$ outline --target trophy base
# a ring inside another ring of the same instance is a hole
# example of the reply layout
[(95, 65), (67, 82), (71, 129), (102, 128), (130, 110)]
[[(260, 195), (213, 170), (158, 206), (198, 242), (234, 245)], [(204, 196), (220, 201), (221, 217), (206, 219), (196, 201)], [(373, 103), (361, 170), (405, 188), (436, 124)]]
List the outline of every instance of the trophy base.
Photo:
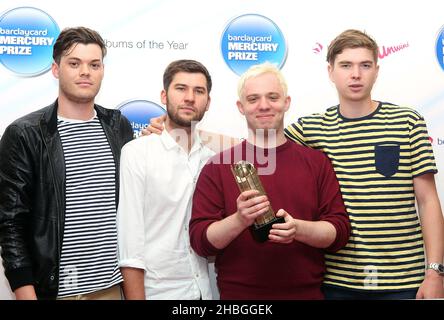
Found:
[(285, 219), (282, 217), (280, 217), (260, 226), (257, 226), (253, 224), (251, 227), (251, 231), (254, 239), (259, 242), (264, 242), (268, 240), (269, 232), (271, 229), (273, 224), (278, 223), (285, 223)]

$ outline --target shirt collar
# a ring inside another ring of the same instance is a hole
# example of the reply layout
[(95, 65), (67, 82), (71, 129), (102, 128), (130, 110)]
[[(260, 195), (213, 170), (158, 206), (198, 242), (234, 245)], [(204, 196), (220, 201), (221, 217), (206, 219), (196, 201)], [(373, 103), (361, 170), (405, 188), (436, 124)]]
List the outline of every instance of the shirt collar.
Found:
[(65, 121), (63, 122), (76, 123), (84, 123), (95, 120), (97, 117), (97, 112), (94, 108), (93, 110), (94, 114), (93, 114), (92, 118), (87, 120), (83, 120), (67, 118), (63, 117), (59, 115), (57, 115), (58, 120)]
[[(165, 128), (162, 132), (161, 136), (161, 140), (166, 149), (168, 150), (172, 149), (176, 147), (181, 148), (178, 144), (169, 133)], [(197, 131), (198, 130), (194, 130), (193, 135), (193, 144), (191, 148), (190, 154), (200, 149), (204, 146), (200, 137)]]

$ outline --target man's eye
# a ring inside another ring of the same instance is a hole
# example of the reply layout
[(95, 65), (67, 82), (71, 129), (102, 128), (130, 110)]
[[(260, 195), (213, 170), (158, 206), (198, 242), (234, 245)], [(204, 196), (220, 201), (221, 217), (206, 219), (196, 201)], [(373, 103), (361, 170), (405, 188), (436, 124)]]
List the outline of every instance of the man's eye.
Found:
[(277, 101), (279, 98), (279, 96), (273, 95), (268, 97), (270, 98), (269, 99), (273, 101)]

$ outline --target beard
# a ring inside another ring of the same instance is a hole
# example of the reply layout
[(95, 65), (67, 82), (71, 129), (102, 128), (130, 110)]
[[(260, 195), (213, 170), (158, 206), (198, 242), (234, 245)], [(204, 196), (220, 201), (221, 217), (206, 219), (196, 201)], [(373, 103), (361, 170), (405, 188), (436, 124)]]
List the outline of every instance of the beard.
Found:
[(183, 127), (191, 127), (192, 123), (195, 122), (199, 122), (203, 117), (205, 113), (205, 110), (204, 110), (200, 112), (194, 108), (196, 111), (195, 115), (190, 118), (191, 117), (183, 117), (179, 115), (179, 107), (174, 108), (170, 107), (170, 105), (168, 99), (167, 100), (167, 113), (170, 120), (178, 126)]

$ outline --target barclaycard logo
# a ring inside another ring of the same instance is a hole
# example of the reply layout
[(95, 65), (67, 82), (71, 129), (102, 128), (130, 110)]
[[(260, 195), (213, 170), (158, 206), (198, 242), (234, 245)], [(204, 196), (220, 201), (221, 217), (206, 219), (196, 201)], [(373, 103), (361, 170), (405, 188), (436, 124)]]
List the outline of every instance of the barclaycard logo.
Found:
[(40, 75), (48, 71), (51, 67), (53, 46), (60, 32), (60, 30), (54, 19), (45, 12), (39, 9), (31, 7), (20, 7), (9, 10), (0, 17), (0, 63), (7, 69), (18, 76), (31, 77)]
[(166, 113), (165, 109), (159, 105), (153, 102), (146, 100), (131, 100), (122, 103), (117, 107), (127, 119), (128, 119), (132, 126), (135, 138), (141, 135), (141, 130), (148, 126), (151, 118), (157, 117)]
[(444, 25), (440, 30), (439, 32), (436, 40), (435, 51), (437, 59), (438, 62), (442, 70), (444, 71)]
[(237, 17), (230, 21), (223, 32), (221, 40), (221, 50), (224, 61), (233, 72), (240, 75), (253, 65), (269, 62), (280, 68), (284, 65), (287, 55), (287, 45), (282, 32), (278, 26), (271, 20), (264, 16), (256, 14), (246, 14)]

